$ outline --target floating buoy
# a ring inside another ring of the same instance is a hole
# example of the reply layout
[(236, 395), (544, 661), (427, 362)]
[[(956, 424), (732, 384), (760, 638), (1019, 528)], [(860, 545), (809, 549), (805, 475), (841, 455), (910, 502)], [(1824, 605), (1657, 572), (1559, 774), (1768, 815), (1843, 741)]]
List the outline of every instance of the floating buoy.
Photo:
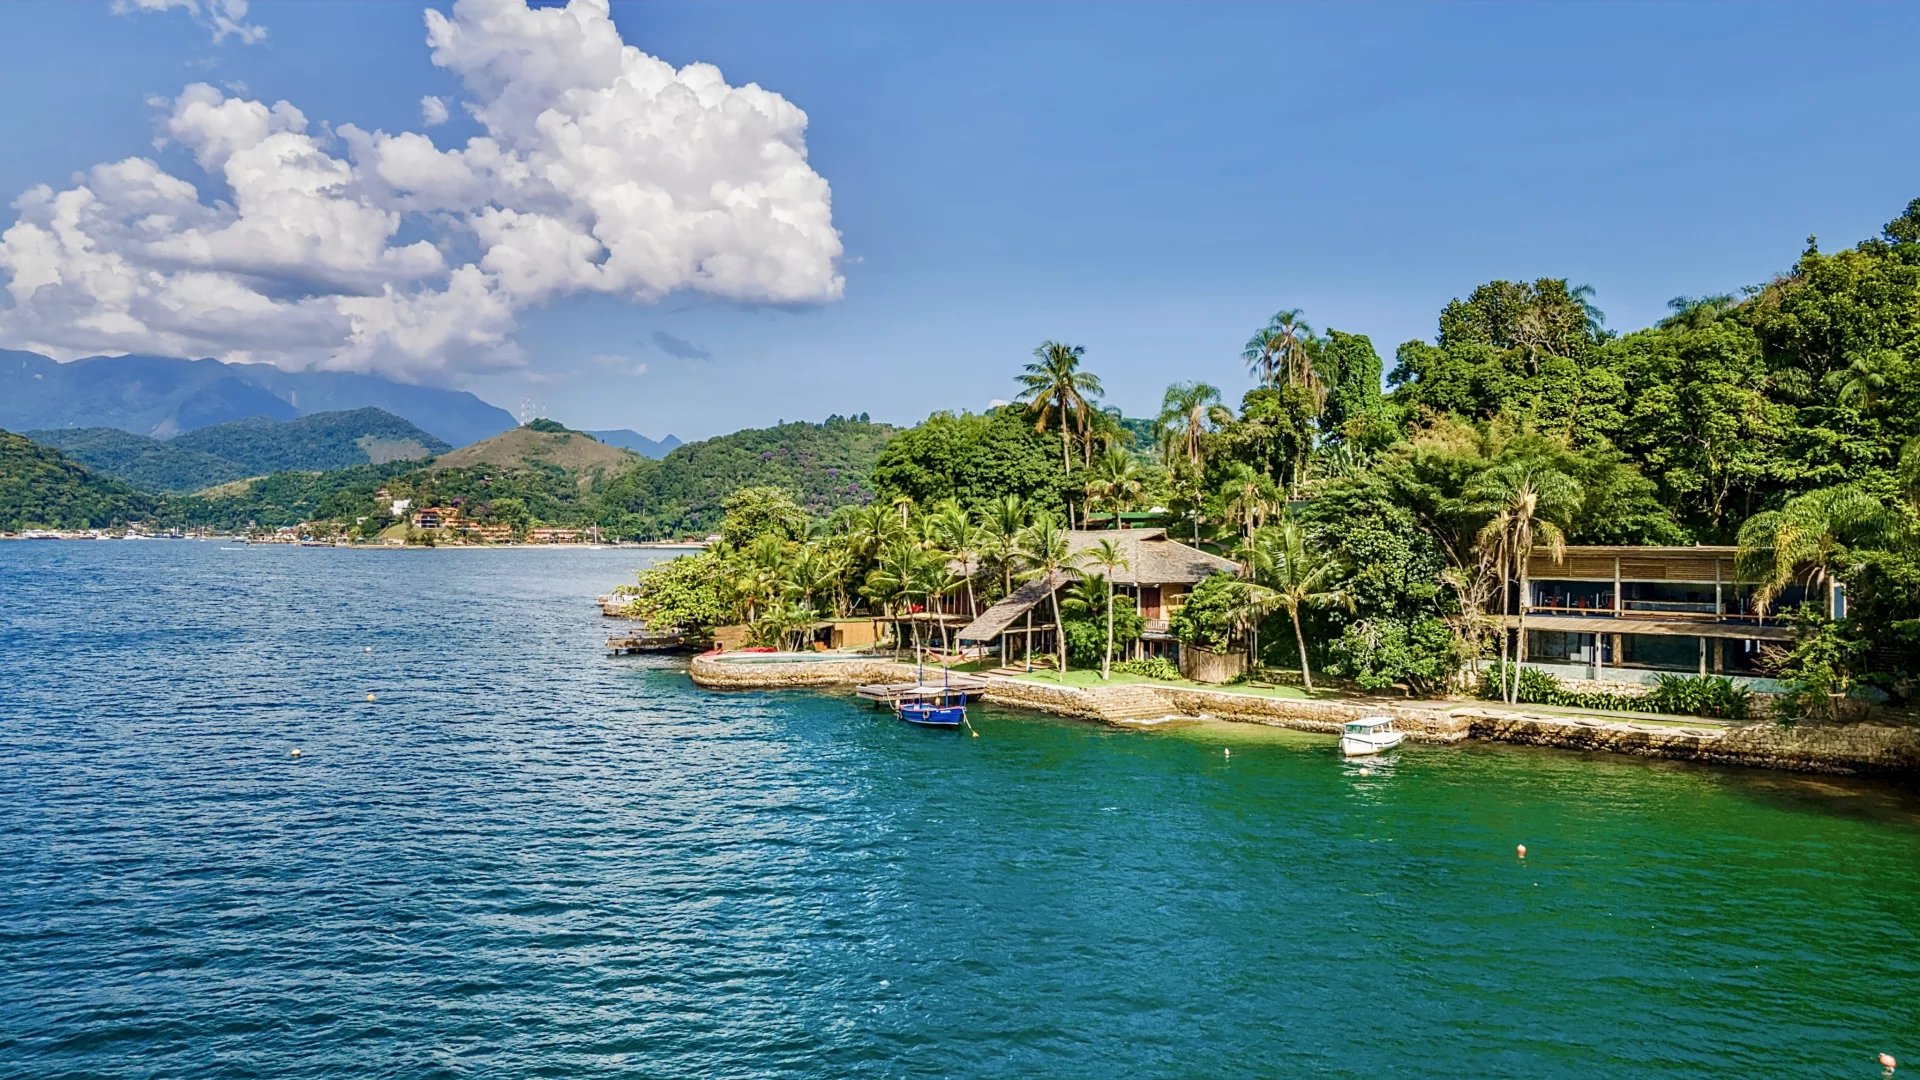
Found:
[(1897, 1067), (1897, 1060), (1890, 1054), (1883, 1052), (1878, 1055), (1878, 1062), (1885, 1069), (1888, 1074), (1892, 1074)]
[(1223, 748), (1223, 757), (1230, 757), (1230, 748)]
[(1523, 860), (1526, 858), (1527, 850), (1526, 846), (1523, 844), (1519, 844), (1516, 849), (1518, 858)]
[(364, 647), (364, 652), (368, 654), (372, 653), (373, 650), (371, 646), (366, 646), (368, 647)]
[(298, 748), (293, 748), (290, 753), (290, 756), (294, 758), (299, 758), (303, 752)]
[(366, 701), (371, 703), (376, 701), (376, 696), (373, 692), (369, 692), (366, 696)]

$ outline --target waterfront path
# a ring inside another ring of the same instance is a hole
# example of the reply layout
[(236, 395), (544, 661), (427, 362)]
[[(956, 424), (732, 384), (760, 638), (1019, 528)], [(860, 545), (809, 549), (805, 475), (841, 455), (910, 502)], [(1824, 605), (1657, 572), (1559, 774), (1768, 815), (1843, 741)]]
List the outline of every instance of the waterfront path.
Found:
[[(1333, 735), (1348, 721), (1386, 714), (1414, 741), (1442, 746), (1473, 739), (1822, 773), (1920, 773), (1920, 729), (1873, 724), (1784, 726), (1767, 720), (1736, 724), (1711, 720), (1640, 713), (1610, 713), (1472, 700), (1449, 701), (1329, 696), (1306, 697), (1231, 688), (1211, 688), (1135, 679), (1090, 685), (1061, 685), (1043, 676), (985, 674), (981, 698), (988, 703), (1119, 725), (1150, 725), (1204, 718), (1263, 724)], [(824, 656), (816, 660), (765, 661), (764, 654), (724, 654), (695, 657), (689, 673), (696, 684), (709, 689), (837, 688), (865, 682), (911, 681), (916, 675), (913, 665), (881, 657)]]

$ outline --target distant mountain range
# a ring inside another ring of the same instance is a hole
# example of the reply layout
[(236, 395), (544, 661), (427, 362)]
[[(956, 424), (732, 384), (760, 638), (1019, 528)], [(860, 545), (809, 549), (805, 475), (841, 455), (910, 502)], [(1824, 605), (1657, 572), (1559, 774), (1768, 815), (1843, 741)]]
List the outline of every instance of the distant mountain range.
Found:
[(316, 471), (429, 457), (450, 449), (448, 444), (405, 420), (375, 407), (324, 413), (283, 421), (257, 417), (200, 428), (166, 440), (106, 427), (68, 428), (27, 432), (28, 439), (54, 448), (93, 470), (148, 491), (191, 492), (235, 480), (286, 470)]
[(95, 527), (132, 520), (218, 528), (273, 527), (319, 518), (351, 525), (383, 518), (392, 498), (412, 499), (416, 506), (448, 505), (482, 517), (512, 499), (537, 522), (598, 525), (612, 537), (697, 536), (717, 523), (727, 494), (752, 483), (781, 485), (816, 514), (869, 500), (875, 460), (896, 429), (858, 417), (747, 430), (682, 446), (656, 461), (543, 418), (453, 450), (418, 428), (378, 409), (361, 409), (282, 421), (255, 419), (206, 427), (166, 441), (98, 427), (35, 432), (34, 440), (0, 431), (0, 530), (33, 527)]
[(584, 432), (604, 443), (632, 451), (646, 457), (657, 459), (663, 458), (673, 450), (684, 444), (678, 437), (670, 434), (659, 440), (652, 439), (629, 429), (613, 429), (609, 430), (592, 430)]
[(145, 356), (93, 357), (64, 363), (30, 352), (0, 350), (0, 428), (18, 431), (105, 427), (164, 439), (209, 426), (252, 418), (285, 421), (318, 413), (376, 407), (405, 420), (450, 445), (468, 444), (517, 426), (513, 415), (467, 392), (407, 384), (372, 375), (322, 371), (288, 371), (269, 365)]

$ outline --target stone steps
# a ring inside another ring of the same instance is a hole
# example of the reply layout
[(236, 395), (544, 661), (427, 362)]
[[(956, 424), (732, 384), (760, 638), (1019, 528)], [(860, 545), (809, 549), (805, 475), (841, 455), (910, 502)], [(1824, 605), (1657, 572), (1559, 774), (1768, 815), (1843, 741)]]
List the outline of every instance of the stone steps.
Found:
[(1110, 722), (1156, 720), (1177, 714), (1178, 710), (1154, 687), (1136, 684), (1098, 687), (1095, 691), (1101, 715)]

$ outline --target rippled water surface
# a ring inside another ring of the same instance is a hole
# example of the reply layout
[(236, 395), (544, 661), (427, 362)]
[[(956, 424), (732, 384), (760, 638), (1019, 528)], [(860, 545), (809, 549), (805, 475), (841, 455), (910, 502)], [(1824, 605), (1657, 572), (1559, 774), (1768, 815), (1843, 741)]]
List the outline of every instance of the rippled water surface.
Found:
[(632, 551), (358, 551), (123, 542), (0, 544), (0, 1074), (15, 1076), (969, 1076), (1634, 1076), (1877, 1077), (1876, 1052), (1920, 1058), (1920, 802), (1900, 787), (1507, 748), (1403, 749), (1391, 763), (1343, 765), (1328, 739), (1226, 724), (1147, 734), (976, 708), (979, 739), (906, 727), (841, 695), (703, 694), (670, 661), (604, 658), (593, 598), (650, 556)]

